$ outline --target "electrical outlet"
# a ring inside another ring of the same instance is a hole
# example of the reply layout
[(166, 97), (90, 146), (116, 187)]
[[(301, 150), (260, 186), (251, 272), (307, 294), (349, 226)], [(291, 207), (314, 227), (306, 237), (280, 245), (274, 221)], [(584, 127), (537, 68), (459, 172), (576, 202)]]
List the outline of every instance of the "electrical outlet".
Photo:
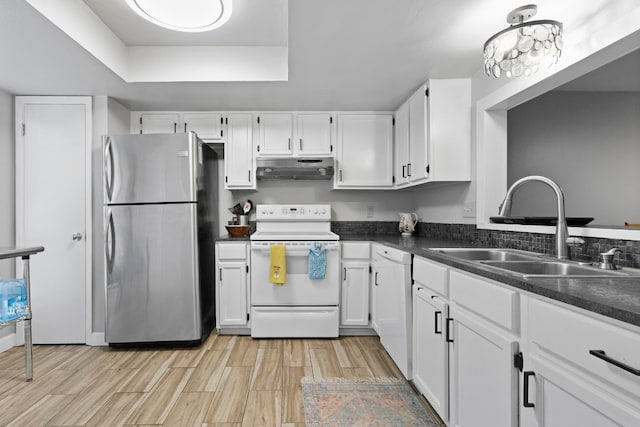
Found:
[(466, 218), (473, 218), (476, 216), (475, 205), (475, 201), (471, 201), (469, 202), (465, 202), (463, 206), (463, 214), (462, 216)]
[(374, 207), (372, 206), (367, 206), (366, 218), (373, 218), (374, 216)]

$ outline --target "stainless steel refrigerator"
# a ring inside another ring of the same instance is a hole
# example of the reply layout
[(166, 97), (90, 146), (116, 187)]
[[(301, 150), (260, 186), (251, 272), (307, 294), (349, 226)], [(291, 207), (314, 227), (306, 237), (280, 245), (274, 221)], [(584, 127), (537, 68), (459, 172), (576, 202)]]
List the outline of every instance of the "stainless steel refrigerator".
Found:
[(218, 227), (217, 220), (217, 157), (215, 151), (191, 132), (180, 134), (117, 135), (103, 137), (103, 164), (105, 236), (106, 308), (106, 340), (110, 346), (125, 347), (167, 345), (198, 345), (207, 337), (215, 325), (214, 300), (214, 245)]

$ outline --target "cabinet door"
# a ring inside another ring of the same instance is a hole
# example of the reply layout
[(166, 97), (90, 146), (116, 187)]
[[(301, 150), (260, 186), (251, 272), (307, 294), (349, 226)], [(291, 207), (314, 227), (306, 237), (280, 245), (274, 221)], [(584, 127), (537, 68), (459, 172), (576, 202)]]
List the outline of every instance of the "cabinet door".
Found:
[(393, 341), (392, 335), (398, 333), (393, 324), (393, 315), (395, 308), (393, 304), (397, 303), (398, 297), (394, 292), (395, 285), (399, 278), (393, 276), (393, 263), (384, 259), (378, 262), (377, 273), (377, 277), (374, 277), (374, 281), (376, 296), (376, 304), (378, 332), (381, 343), (389, 353), (390, 351), (388, 339)]
[(247, 265), (245, 261), (220, 261), (218, 267), (218, 288), (219, 302), (217, 305), (219, 308), (219, 326), (246, 326), (248, 321), (247, 317), (248, 313), (247, 300)]
[(409, 160), (407, 170), (408, 180), (412, 183), (416, 183), (427, 180), (428, 175), (427, 169), (428, 137), (428, 98), (426, 94), (426, 86), (422, 85), (408, 100), (409, 108)]
[(471, 87), (469, 79), (430, 79), (428, 83), (429, 89), (427, 117), (429, 117), (427, 126), (428, 138), (428, 150), (429, 156), (427, 164), (429, 168), (429, 182), (440, 181), (470, 181), (471, 169)]
[[(389, 283), (390, 273), (389, 268), (384, 262), (374, 261), (372, 290), (373, 294), (372, 309), (372, 326), (380, 338), (384, 347), (383, 339), (385, 335), (385, 330), (388, 330), (389, 314), (390, 308), (387, 303), (390, 291)], [(385, 323), (387, 326), (385, 329)]]
[(343, 275), (340, 306), (341, 314), (341, 325), (346, 326), (365, 326), (369, 324), (369, 261), (343, 261)]
[(448, 315), (448, 305), (431, 292), (419, 285), (413, 286), (413, 380), (416, 387), (426, 398), (443, 421), (448, 421), (448, 404), (449, 386), (448, 363), (449, 353), (448, 344), (445, 340), (445, 322)]
[(180, 118), (178, 113), (146, 113), (140, 115), (140, 122), (141, 128), (140, 133), (145, 134), (170, 133), (177, 133)]
[(292, 114), (263, 114), (257, 116), (257, 122), (259, 130), (257, 149), (258, 155), (288, 155), (292, 153)]
[(380, 269), (379, 264), (374, 261), (372, 264), (372, 278), (370, 287), (371, 293), (371, 326), (374, 331), (380, 336), (379, 315), (380, 317), (379, 298), (379, 284), (378, 279), (380, 275)]
[(546, 427), (587, 426), (609, 427), (618, 426), (640, 426), (640, 411), (636, 408), (635, 410), (614, 398), (608, 393), (595, 387), (590, 383), (584, 381), (553, 360), (537, 354), (531, 354), (529, 366), (532, 370), (528, 382), (528, 402), (534, 406), (521, 409), (535, 411), (535, 415), (538, 425)]
[(387, 114), (366, 114), (360, 115), (338, 115), (338, 133), (337, 172), (334, 183), (335, 188), (387, 188), (392, 186), (393, 174), (393, 135), (392, 116)]
[(193, 131), (203, 140), (220, 140), (223, 136), (222, 125), (223, 119), (221, 114), (217, 113), (183, 113), (183, 128), (184, 132)]
[(395, 134), (394, 150), (395, 156), (394, 170), (395, 178), (395, 186), (400, 187), (405, 186), (409, 181), (408, 169), (409, 157), (409, 103), (405, 102), (395, 113), (395, 124), (394, 128)]
[(255, 182), (252, 147), (252, 114), (231, 114), (224, 120), (227, 127), (227, 140), (225, 146), (225, 156), (224, 160), (225, 168), (225, 189), (241, 189), (239, 188), (251, 189), (255, 189)]
[(452, 306), (449, 311), (453, 322), (446, 322), (448, 327), (454, 326), (448, 333), (453, 341), (450, 348), (451, 390), (451, 426), (461, 427), (476, 426), (511, 427), (518, 425), (517, 391), (517, 370), (514, 366), (514, 356), (517, 351), (517, 342), (509, 337), (505, 336), (498, 330), (481, 321), (466, 315), (464, 311)]
[(300, 155), (331, 156), (333, 149), (333, 134), (332, 130), (333, 124), (333, 119), (330, 114), (322, 113), (297, 114), (297, 137), (294, 143), (294, 153)]

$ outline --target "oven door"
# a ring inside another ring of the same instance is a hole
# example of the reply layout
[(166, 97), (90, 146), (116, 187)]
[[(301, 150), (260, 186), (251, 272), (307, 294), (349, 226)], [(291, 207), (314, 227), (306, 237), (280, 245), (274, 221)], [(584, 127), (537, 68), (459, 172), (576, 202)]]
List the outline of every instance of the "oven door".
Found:
[[(326, 271), (325, 278), (321, 280), (313, 280), (309, 278), (308, 270), (309, 254), (310, 247), (315, 242), (307, 241), (253, 241), (251, 245), (251, 305), (256, 306), (281, 306), (286, 305), (323, 306), (339, 304), (340, 273), (339, 265), (340, 259), (340, 243), (336, 241), (322, 241), (326, 251)], [(286, 282), (282, 285), (269, 282), (270, 258), (270, 247), (275, 244), (285, 245), (286, 261)]]

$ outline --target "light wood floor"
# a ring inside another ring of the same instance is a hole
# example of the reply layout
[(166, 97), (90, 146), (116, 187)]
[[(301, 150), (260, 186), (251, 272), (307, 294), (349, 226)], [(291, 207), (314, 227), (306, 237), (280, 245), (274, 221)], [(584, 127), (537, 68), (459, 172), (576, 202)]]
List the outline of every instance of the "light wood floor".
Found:
[(24, 381), (24, 352), (21, 346), (0, 354), (0, 426), (142, 426), (146, 425), (239, 427), (252, 426), (304, 426), (304, 415), (300, 382), (301, 377), (403, 377), (376, 337), (343, 337), (331, 340), (252, 339), (245, 336), (220, 336), (213, 334), (201, 347), (185, 349), (116, 350), (105, 347), (70, 346), (34, 346), (34, 380), (28, 383)]

